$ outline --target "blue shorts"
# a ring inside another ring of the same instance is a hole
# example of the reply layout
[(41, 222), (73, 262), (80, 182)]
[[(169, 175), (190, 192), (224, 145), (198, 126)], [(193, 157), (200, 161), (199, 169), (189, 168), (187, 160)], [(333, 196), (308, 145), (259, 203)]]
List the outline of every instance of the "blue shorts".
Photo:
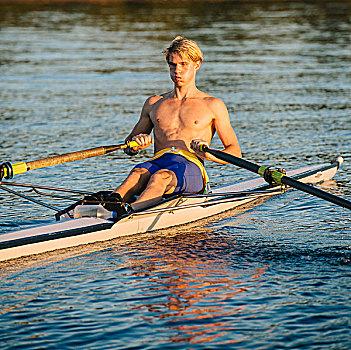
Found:
[[(172, 194), (166, 194), (165, 197), (172, 195), (184, 193), (198, 193), (203, 192), (204, 188), (204, 180), (200, 168), (194, 163), (182, 156), (178, 154), (170, 153), (166, 153), (158, 158), (138, 164), (133, 168), (143, 168), (147, 170), (152, 174), (162, 169), (167, 169), (172, 171), (175, 173), (177, 180), (177, 185)], [(202, 164), (204, 162), (201, 160)]]

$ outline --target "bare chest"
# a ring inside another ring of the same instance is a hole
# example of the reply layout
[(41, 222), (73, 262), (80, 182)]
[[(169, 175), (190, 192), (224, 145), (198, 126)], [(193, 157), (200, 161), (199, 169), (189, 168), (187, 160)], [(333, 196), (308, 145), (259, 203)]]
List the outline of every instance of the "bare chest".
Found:
[(202, 102), (197, 100), (183, 101), (171, 101), (167, 100), (161, 102), (155, 106), (151, 112), (150, 116), (155, 128), (158, 128), (164, 130), (174, 129), (181, 130), (200, 130), (209, 126), (212, 122), (214, 115), (205, 103), (200, 103)]

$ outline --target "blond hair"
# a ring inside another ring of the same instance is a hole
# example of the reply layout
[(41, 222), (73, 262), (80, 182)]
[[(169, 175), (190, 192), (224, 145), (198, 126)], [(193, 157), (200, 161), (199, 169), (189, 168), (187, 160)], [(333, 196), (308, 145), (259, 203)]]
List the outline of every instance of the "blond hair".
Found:
[(166, 60), (168, 63), (170, 54), (175, 53), (177, 53), (183, 57), (185, 56), (189, 58), (193, 61), (196, 62), (200, 61), (201, 64), (203, 60), (203, 54), (196, 42), (192, 40), (187, 39), (181, 36), (177, 36), (172, 42), (170, 46), (164, 51)]

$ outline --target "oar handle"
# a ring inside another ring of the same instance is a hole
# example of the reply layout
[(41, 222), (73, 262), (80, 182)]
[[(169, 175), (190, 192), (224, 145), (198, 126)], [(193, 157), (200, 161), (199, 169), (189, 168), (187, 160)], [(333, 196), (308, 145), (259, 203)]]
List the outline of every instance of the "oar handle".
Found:
[(103, 146), (80, 151), (46, 158), (38, 160), (27, 162), (23, 162), (12, 164), (8, 162), (3, 163), (0, 167), (0, 182), (3, 178), (7, 179), (11, 179), (15, 175), (27, 172), (29, 170), (31, 170), (50, 166), (74, 161), (88, 158), (106, 154), (117, 150), (127, 148), (139, 147), (139, 144), (135, 141), (129, 141), (125, 143), (118, 145)]
[(230, 163), (258, 174), (271, 184), (284, 184), (310, 194), (318, 197), (325, 200), (351, 210), (351, 203), (350, 201), (331, 194), (325, 191), (319, 189), (307, 184), (303, 183), (292, 178), (287, 176), (281, 171), (271, 167), (261, 166), (261, 167), (253, 163), (238, 157), (228, 154), (224, 152), (211, 149), (204, 145), (199, 146), (200, 151), (207, 152), (220, 159), (228, 163)]

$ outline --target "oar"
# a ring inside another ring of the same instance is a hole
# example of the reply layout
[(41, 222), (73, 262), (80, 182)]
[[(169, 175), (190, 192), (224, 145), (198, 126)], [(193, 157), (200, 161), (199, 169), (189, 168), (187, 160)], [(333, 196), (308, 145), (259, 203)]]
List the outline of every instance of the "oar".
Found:
[(33, 161), (27, 162), (21, 162), (13, 164), (6, 162), (0, 165), (0, 182), (2, 178), (11, 179), (15, 175), (27, 172), (29, 170), (31, 170), (50, 166), (69, 162), (97, 156), (102, 155), (122, 149), (129, 147), (133, 148), (139, 146), (136, 141), (131, 141), (124, 144), (105, 146), (98, 147), (66, 154), (51, 157)]
[(207, 152), (216, 157), (226, 162), (230, 163), (258, 174), (262, 177), (268, 182), (272, 184), (284, 184), (328, 201), (335, 204), (351, 210), (351, 202), (347, 200), (331, 194), (325, 191), (319, 189), (307, 184), (303, 183), (285, 175), (285, 174), (278, 170), (271, 167), (260, 166), (248, 161), (221, 151), (211, 149), (206, 146), (200, 146), (200, 151)]

